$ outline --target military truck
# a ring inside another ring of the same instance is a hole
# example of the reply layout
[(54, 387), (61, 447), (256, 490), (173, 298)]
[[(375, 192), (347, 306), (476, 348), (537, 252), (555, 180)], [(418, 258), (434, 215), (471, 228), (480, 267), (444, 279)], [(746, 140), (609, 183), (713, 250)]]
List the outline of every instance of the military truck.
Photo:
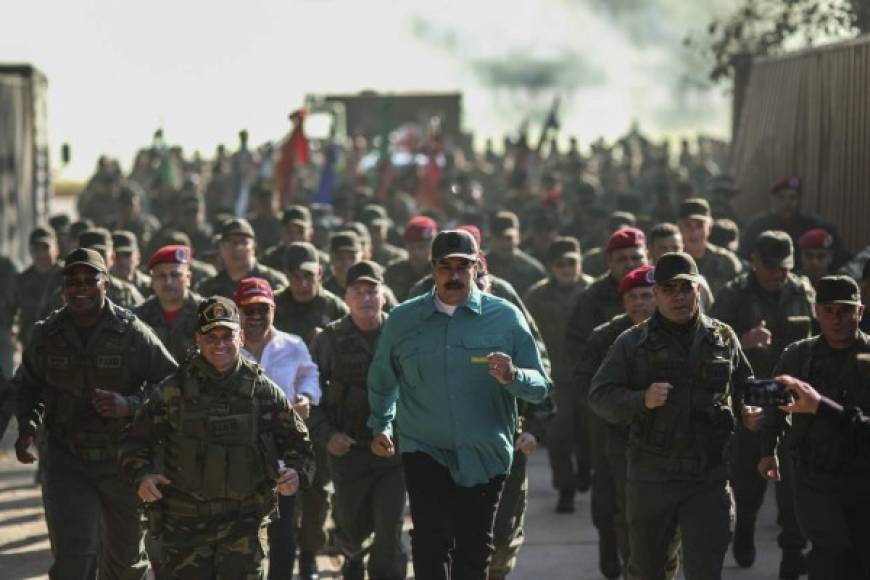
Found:
[(28, 236), (33, 226), (45, 222), (48, 216), (51, 190), (51, 182), (46, 110), (47, 78), (31, 65), (22, 64), (0, 65), (0, 254), (9, 256), (20, 263), (26, 263), (28, 259)]

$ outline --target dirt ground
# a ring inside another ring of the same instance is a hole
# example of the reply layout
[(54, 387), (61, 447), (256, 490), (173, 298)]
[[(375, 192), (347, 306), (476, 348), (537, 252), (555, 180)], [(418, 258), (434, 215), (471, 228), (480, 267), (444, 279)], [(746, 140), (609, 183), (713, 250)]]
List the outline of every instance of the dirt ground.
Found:
[[(526, 540), (516, 569), (510, 577), (514, 580), (569, 579), (595, 580), (602, 578), (597, 567), (597, 536), (591, 524), (588, 495), (578, 496), (577, 513), (557, 516), (553, 511), (556, 493), (549, 487), (549, 471), (545, 449), (535, 454), (530, 462), (530, 496), (526, 524)], [(0, 444), (0, 580), (45, 578), (52, 559), (43, 514), (40, 491), (34, 483), (34, 467), (17, 464), (11, 451), (14, 423)], [(746, 570), (737, 568), (729, 552), (724, 577), (729, 580), (750, 580), (773, 579), (777, 577), (779, 554), (775, 541), (776, 533), (774, 503), (771, 493), (761, 514), (757, 533), (758, 559), (754, 567)], [(321, 557), (322, 578), (339, 578), (340, 559)]]

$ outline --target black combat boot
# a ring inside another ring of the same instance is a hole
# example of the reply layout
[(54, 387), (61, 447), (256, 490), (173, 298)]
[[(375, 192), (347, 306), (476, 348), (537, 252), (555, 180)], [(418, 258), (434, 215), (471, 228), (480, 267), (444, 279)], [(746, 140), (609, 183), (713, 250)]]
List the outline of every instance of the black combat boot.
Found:
[(299, 553), (299, 580), (319, 580), (319, 572), (316, 560), (316, 554), (311, 552), (304, 551)]
[(617, 538), (615, 529), (612, 528), (599, 531), (599, 567), (602, 574), (609, 579), (617, 579), (621, 577), (622, 573), (622, 568), (619, 556)]
[(738, 520), (734, 535), (732, 548), (735, 560), (740, 567), (747, 568), (753, 566), (756, 556), (756, 550), (754, 540), (754, 522), (749, 522), (741, 521), (738, 517)]
[(575, 512), (574, 500), (575, 490), (571, 488), (559, 490), (559, 496), (555, 510), (557, 514), (566, 514)]
[(800, 548), (784, 548), (782, 551), (782, 557), (779, 569), (779, 578), (783, 580), (796, 580), (801, 576), (807, 574), (807, 562), (805, 556)]
[(360, 558), (356, 559), (346, 558), (342, 567), (342, 580), (364, 580), (365, 574), (364, 562), (361, 556)]

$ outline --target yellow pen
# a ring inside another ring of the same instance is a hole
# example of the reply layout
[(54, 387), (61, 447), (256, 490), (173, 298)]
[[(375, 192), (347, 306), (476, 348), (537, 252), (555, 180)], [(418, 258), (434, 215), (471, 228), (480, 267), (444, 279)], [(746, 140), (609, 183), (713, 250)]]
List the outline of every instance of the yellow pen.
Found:
[(489, 359), (485, 356), (471, 356), (469, 361), (473, 364), (487, 364)]

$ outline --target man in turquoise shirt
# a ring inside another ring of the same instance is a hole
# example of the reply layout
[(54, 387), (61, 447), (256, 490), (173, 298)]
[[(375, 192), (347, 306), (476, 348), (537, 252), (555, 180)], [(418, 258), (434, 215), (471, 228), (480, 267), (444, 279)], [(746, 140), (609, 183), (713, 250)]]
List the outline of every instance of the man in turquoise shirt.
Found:
[(485, 580), (493, 549), (492, 538), (493, 520), (504, 480), (511, 466), (517, 418), (517, 397), (535, 403), (542, 401), (551, 387), (533, 338), (520, 311), (505, 300), (481, 292), (474, 283), (480, 253), (476, 241), (467, 231), (451, 230), (439, 232), (432, 245), (433, 291), (397, 306), (385, 324), (367, 377), (371, 412), (369, 425), (375, 435), (371, 448), (377, 455), (392, 456), (396, 451), (390, 425), (395, 418), (397, 425), (414, 529), (411, 536), (415, 576), (418, 580)]

